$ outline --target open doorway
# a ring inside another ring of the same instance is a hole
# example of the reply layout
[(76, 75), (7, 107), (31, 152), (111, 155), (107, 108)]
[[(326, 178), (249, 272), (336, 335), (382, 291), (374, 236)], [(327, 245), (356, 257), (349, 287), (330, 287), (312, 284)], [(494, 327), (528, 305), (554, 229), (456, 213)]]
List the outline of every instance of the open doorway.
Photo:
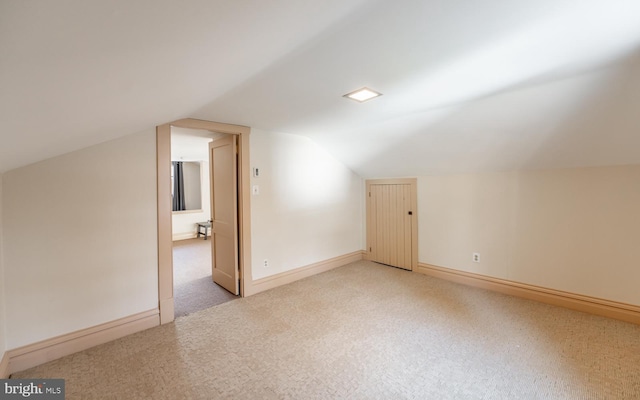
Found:
[[(234, 225), (237, 229), (236, 240), (236, 278), (238, 282), (236, 292), (243, 296), (252, 293), (251, 262), (251, 244), (250, 191), (249, 140), (250, 128), (244, 126), (193, 119), (184, 119), (157, 126), (157, 176), (158, 248), (158, 300), (161, 324), (165, 324), (174, 320), (173, 249), (171, 180), (171, 127), (198, 129), (233, 135), (237, 148), (234, 165), (237, 165), (237, 190), (232, 192), (237, 194), (237, 214)], [(213, 225), (217, 226), (217, 221), (214, 217)], [(216, 236), (216, 229), (212, 233)]]
[(171, 168), (173, 283), (175, 314), (176, 318), (229, 301), (237, 297), (213, 282), (212, 273), (211, 218), (210, 170), (208, 150), (210, 142), (229, 135), (222, 133), (215, 133), (207, 130), (171, 127)]

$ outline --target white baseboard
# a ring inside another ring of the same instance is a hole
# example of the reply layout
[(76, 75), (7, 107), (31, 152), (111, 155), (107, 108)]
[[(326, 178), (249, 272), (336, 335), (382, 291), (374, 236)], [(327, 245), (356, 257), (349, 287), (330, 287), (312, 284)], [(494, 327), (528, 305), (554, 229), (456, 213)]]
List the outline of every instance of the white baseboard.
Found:
[(8, 351), (8, 368), (10, 373), (21, 371), (104, 343), (159, 325), (159, 309), (153, 309), (89, 328), (56, 337), (14, 349)]
[(0, 379), (4, 379), (8, 378), (10, 374), (9, 369), (9, 356), (7, 352), (4, 352), (1, 359), (0, 360)]
[(197, 238), (197, 233), (192, 232), (189, 232), (185, 233), (181, 233), (173, 234), (172, 237), (172, 241), (177, 241), (191, 239)]
[(245, 290), (244, 297), (255, 294), (314, 275), (363, 259), (363, 251), (357, 251), (312, 264), (292, 270), (284, 272), (267, 277), (255, 280), (249, 285), (245, 281)]
[(498, 292), (505, 294), (537, 301), (579, 311), (633, 323), (640, 324), (640, 306), (639, 306), (572, 293), (511, 281), (486, 276), (427, 264), (419, 263), (417, 272), (427, 275), (471, 286)]

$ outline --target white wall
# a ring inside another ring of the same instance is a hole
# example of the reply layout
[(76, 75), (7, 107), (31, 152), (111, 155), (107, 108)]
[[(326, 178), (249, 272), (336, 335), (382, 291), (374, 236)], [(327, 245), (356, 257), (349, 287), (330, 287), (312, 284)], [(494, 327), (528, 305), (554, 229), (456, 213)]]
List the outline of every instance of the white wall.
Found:
[(202, 203), (201, 180), (201, 164), (196, 162), (183, 162), (183, 175), (185, 207), (188, 210), (201, 209)]
[(6, 340), (6, 318), (5, 282), (6, 282), (4, 274), (3, 249), (3, 217), (2, 199), (3, 179), (3, 175), (0, 173), (0, 360), (3, 356), (6, 349), (7, 351)]
[[(640, 165), (630, 166), (565, 169), (538, 171), (448, 176), (421, 176), (418, 181), (419, 221), (419, 258), (420, 262), (581, 294), (638, 305), (640, 301), (638, 257), (638, 241), (640, 237)], [(472, 262), (472, 252), (481, 253), (481, 263)]]
[(210, 207), (210, 191), (209, 168), (209, 161), (201, 161), (201, 197), (202, 211), (196, 212), (191, 211), (172, 213), (172, 226), (173, 240), (180, 240), (195, 237), (196, 233), (196, 223), (199, 222), (207, 221), (211, 218)]
[(142, 132), (4, 173), (3, 194), (4, 270), (6, 281), (12, 283), (6, 287), (7, 345), (10, 349), (152, 309), (158, 306), (155, 130)]
[[(251, 184), (259, 186), (260, 194), (251, 197), (252, 244), (252, 278), (258, 279), (352, 252), (362, 250), (363, 202), (363, 180), (309, 139), (300, 136), (262, 131), (253, 129), (251, 136), (251, 166), (260, 168), (260, 178), (252, 178)], [(269, 259), (269, 267), (265, 268), (262, 262)]]

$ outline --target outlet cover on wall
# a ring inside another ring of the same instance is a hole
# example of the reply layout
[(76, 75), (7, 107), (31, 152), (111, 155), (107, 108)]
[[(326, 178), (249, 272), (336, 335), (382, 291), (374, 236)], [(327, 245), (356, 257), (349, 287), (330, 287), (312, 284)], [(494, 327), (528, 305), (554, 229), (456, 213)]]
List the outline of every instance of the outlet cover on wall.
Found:
[(480, 261), (480, 253), (473, 253), (472, 257), (473, 261), (474, 262), (479, 263)]
[(266, 268), (270, 267), (269, 266), (269, 264), (268, 259), (264, 259), (263, 267), (264, 266)]

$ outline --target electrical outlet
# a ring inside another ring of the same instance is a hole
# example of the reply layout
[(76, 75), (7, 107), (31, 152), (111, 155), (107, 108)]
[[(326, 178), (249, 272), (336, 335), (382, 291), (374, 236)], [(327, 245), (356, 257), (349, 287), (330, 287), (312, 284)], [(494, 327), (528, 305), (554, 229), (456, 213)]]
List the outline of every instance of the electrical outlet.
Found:
[(267, 267), (268, 269), (269, 265), (268, 259), (264, 259), (264, 260), (263, 264), (266, 269)]
[(480, 253), (473, 253), (472, 257), (473, 261), (473, 262), (480, 263)]

